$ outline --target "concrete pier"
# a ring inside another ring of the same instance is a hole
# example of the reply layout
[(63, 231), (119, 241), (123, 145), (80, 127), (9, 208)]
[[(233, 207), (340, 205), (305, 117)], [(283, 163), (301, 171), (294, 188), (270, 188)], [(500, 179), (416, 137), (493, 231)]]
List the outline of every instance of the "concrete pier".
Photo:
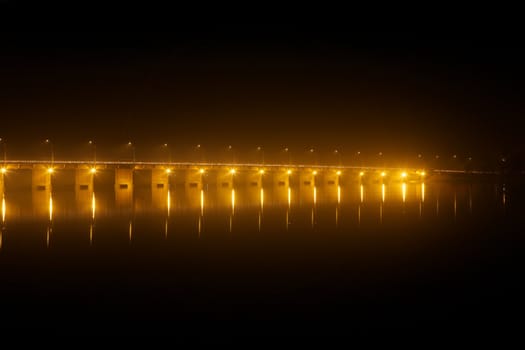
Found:
[(260, 170), (252, 170), (254, 171), (241, 172), (240, 175), (243, 175), (242, 179), (246, 186), (251, 187), (256, 187), (258, 188), (262, 187), (263, 183), (263, 176), (266, 174), (260, 172)]
[(328, 170), (326, 171), (320, 172), (317, 177), (318, 181), (317, 180), (317, 185), (324, 186), (336, 187), (339, 186), (340, 179), (341, 173), (338, 174), (337, 171), (332, 171)]
[(204, 184), (204, 180), (209, 178), (209, 174), (200, 169), (188, 169), (184, 171), (184, 177), (180, 177), (184, 179), (184, 186), (188, 188), (191, 188), (202, 189)]
[(169, 172), (166, 168), (154, 168), (151, 172), (151, 197), (152, 203), (155, 208), (163, 209), (167, 210), (168, 206), (168, 200), (170, 200), (168, 196), (168, 192), (170, 191), (170, 178), (175, 175), (170, 168)]
[(94, 178), (95, 174), (92, 172), (91, 168), (79, 168), (75, 170), (75, 190), (79, 191), (94, 192)]
[(267, 175), (267, 176), (272, 178), (273, 186), (277, 187), (288, 188), (290, 185), (290, 178), (291, 174), (290, 173), (289, 175), (287, 170), (277, 170)]
[(232, 169), (226, 169), (222, 170), (222, 169), (216, 172), (217, 183), (217, 186), (221, 188), (227, 188), (232, 189), (239, 180), (235, 178), (239, 177), (239, 175), (236, 170), (233, 174), (231, 170)]
[(127, 168), (115, 168), (115, 194), (116, 202), (118, 207), (127, 207), (131, 205), (133, 196), (133, 169)]
[(50, 191), (52, 184), (52, 168), (38, 166), (32, 169), (32, 189), (39, 191)]
[(133, 169), (121, 168), (116, 168), (115, 171), (115, 190), (130, 190), (130, 192), (133, 188)]
[(170, 185), (170, 177), (172, 173), (170, 169), (159, 168), (155, 168), (151, 170), (151, 186), (152, 192), (157, 191), (168, 190)]
[(3, 173), (0, 173), (0, 197), (2, 197), (5, 192), (5, 182), (4, 177), (5, 179), (5, 173), (1, 172)]
[(299, 175), (300, 182), (300, 186), (309, 186), (313, 187), (316, 186), (316, 178), (320, 175), (311, 170), (307, 170), (305, 171), (301, 171)]

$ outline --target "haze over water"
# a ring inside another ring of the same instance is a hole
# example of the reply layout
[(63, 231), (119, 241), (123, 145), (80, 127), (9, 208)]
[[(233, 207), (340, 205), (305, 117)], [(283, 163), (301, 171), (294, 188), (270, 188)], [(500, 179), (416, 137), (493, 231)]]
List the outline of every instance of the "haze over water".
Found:
[[(241, 186), (237, 188), (207, 187), (201, 188), (178, 187), (156, 192), (149, 187), (135, 187), (131, 198), (116, 197), (113, 189), (94, 191), (10, 191), (2, 199), (2, 228), (0, 259), (4, 325), (9, 328), (71, 333), (111, 334), (123, 331), (198, 334), (200, 329), (214, 336), (277, 334), (305, 336), (312, 331), (322, 335), (343, 335), (352, 330), (373, 327), (411, 327), (426, 322), (458, 326), (467, 321), (486, 326), (496, 322), (494, 316), (508, 316), (503, 310), (484, 302), (485, 298), (502, 298), (502, 302), (518, 310), (523, 306), (517, 297), (522, 289), (516, 276), (523, 259), (518, 253), (523, 246), (521, 213), (524, 207), (523, 186), (497, 181), (496, 180), (400, 182), (312, 186)], [(227, 331), (230, 326), (236, 329), (234, 334)]]

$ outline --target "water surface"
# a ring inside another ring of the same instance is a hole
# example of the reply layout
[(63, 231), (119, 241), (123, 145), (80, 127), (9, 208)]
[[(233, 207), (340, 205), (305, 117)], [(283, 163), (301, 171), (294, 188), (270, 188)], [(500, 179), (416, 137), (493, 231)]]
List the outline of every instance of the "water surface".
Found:
[(3, 194), (0, 263), (0, 294), (2, 302), (2, 324), (8, 329), (74, 334), (192, 334), (200, 336), (275, 335), (344, 335), (357, 330), (390, 327), (418, 327), (425, 324), (454, 327), (512, 325), (513, 316), (523, 310), (521, 281), (524, 247), (522, 214), (525, 208), (523, 185), (515, 182), (507, 183), (497, 178), (488, 180), (373, 183), (330, 186), (203, 188), (177, 187), (160, 191), (146, 187), (135, 187), (131, 196), (116, 195), (113, 188), (90, 191), (16, 191)]

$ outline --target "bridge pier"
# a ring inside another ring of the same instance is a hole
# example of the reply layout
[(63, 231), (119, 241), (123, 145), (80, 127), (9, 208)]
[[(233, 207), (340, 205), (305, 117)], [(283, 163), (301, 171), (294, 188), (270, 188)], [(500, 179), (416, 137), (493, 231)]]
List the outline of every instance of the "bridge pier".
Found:
[(288, 188), (290, 185), (290, 178), (291, 174), (288, 174), (287, 170), (277, 170), (272, 172), (271, 177), (272, 175), (273, 185), (276, 187), (281, 187)]
[(162, 168), (155, 168), (151, 170), (151, 186), (152, 204), (157, 208), (167, 209), (168, 203), (169, 200), (168, 193), (170, 189), (170, 177), (172, 173), (166, 169)]
[(318, 185), (335, 187), (339, 186), (339, 180), (341, 175), (334, 171), (326, 170), (328, 171), (324, 171), (317, 176), (319, 178), (317, 182), (318, 182)]
[(261, 173), (257, 170), (252, 170), (254, 171), (250, 171), (245, 174), (240, 173), (245, 176), (243, 176), (243, 180), (245, 180), (247, 186), (251, 187), (255, 187), (259, 188), (262, 187), (263, 183), (263, 178), (264, 174)]
[(77, 192), (80, 191), (93, 192), (94, 190), (94, 173), (91, 172), (91, 169), (83, 168), (77, 168), (75, 171), (75, 189)]
[(0, 197), (4, 195), (5, 191), (5, 182), (4, 177), (5, 179), (5, 173), (3, 172), (1, 173), (0, 174)]
[(32, 170), (32, 189), (39, 191), (51, 191), (52, 181), (52, 172), (51, 168), (40, 166), (35, 166)]
[(115, 197), (117, 206), (122, 207), (127, 207), (131, 205), (133, 196), (133, 169), (125, 168), (115, 168)]
[(319, 175), (313, 171), (305, 169), (300, 171), (299, 176), (300, 182), (300, 186), (316, 187), (316, 179)]
[(133, 188), (133, 169), (120, 168), (116, 168), (115, 171), (115, 189), (118, 190), (132, 190)]
[(228, 188), (232, 189), (236, 183), (236, 177), (238, 177), (237, 171), (234, 173), (231, 172), (231, 169), (219, 169), (217, 172), (217, 186), (221, 188)]
[(169, 173), (167, 169), (159, 168), (155, 168), (151, 170), (151, 184), (152, 192), (157, 191), (168, 190), (170, 186), (169, 182), (171, 170)]
[(32, 181), (32, 191), (33, 213), (36, 217), (48, 217), (51, 222), (52, 216), (52, 172), (47, 167), (41, 166), (34, 166), (31, 173)]
[(186, 169), (185, 172), (184, 179), (184, 183), (186, 188), (191, 188), (202, 189), (203, 187), (203, 182), (205, 175), (207, 178), (207, 174), (204, 170), (196, 169)]

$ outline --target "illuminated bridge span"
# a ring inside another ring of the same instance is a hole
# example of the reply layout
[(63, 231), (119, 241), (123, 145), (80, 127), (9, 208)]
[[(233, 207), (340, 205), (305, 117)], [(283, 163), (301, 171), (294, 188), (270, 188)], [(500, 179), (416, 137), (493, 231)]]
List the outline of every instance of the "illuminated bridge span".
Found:
[[(52, 185), (60, 185), (64, 182), (74, 184), (75, 190), (93, 190), (98, 174), (111, 174), (113, 184), (118, 191), (132, 190), (136, 174), (141, 174), (148, 178), (152, 188), (158, 190), (167, 189), (171, 186), (179, 186), (200, 187), (214, 185), (221, 187), (232, 187), (244, 184), (251, 186), (287, 186), (299, 184), (305, 186), (342, 185), (346, 183), (361, 182), (421, 181), (426, 177), (442, 174), (466, 173), (465, 171), (441, 169), (427, 170), (411, 168), (378, 167), (337, 165), (290, 164), (225, 163), (203, 162), (162, 162), (120, 161), (75, 161), (6, 160), (1, 167), (0, 188), (1, 194), (10, 187), (31, 186), (33, 190), (50, 190)], [(28, 179), (30, 173), (30, 181), (16, 181), (23, 172)], [(496, 172), (471, 171), (475, 174), (496, 174)]]

